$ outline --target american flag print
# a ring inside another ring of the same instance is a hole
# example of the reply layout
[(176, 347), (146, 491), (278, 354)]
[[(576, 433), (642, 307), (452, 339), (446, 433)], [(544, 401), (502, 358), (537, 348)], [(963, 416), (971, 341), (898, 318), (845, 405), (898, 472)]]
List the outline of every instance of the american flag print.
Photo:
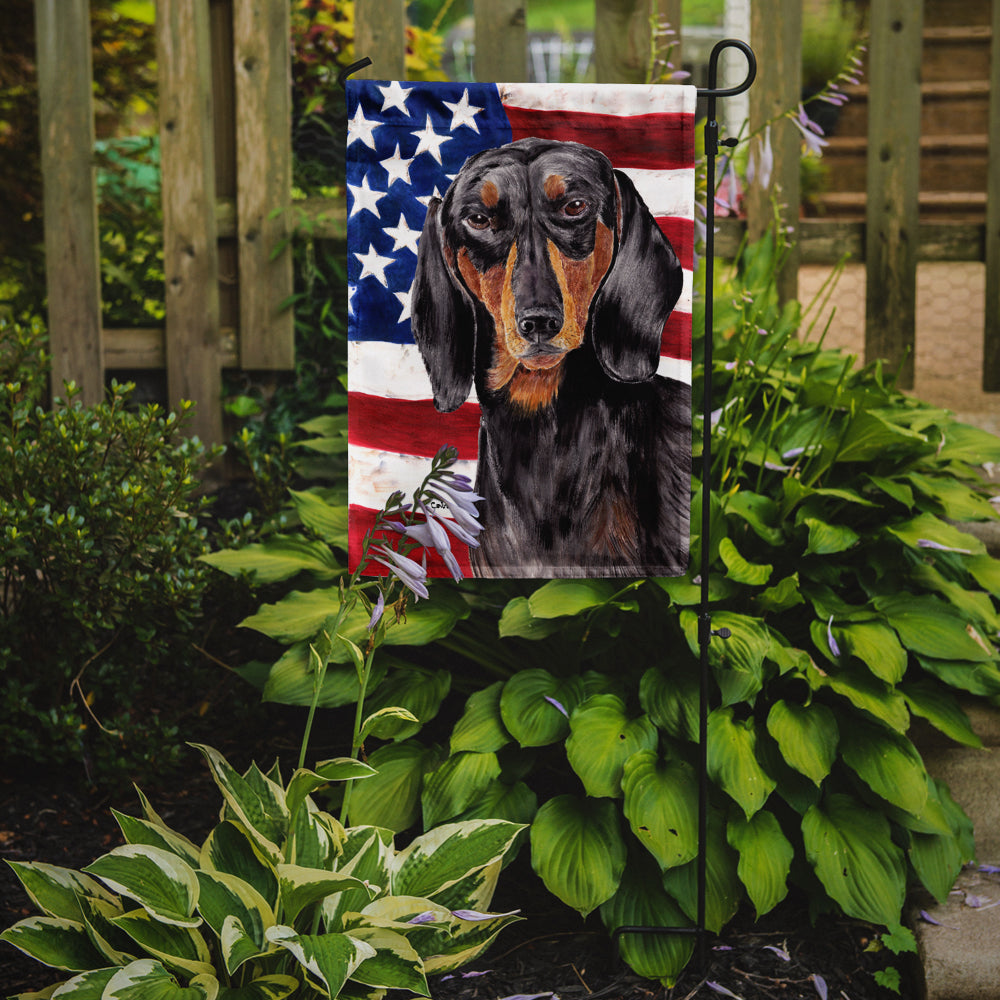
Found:
[[(446, 443), (459, 449), (455, 470), (476, 480), (481, 410), (473, 387), (468, 400), (447, 414), (436, 410), (430, 380), (411, 328), (411, 306), (420, 236), (431, 199), (442, 198), (469, 157), (529, 137), (580, 143), (602, 153), (630, 179), (681, 263), (683, 281), (680, 295), (663, 329), (657, 374), (690, 387), (695, 181), (694, 120), (696, 93), (694, 87), (643, 85), (421, 83), (353, 80), (347, 81), (348, 343), (350, 562), (352, 569), (360, 560), (362, 540), (388, 496), (398, 489), (411, 495), (429, 470), (431, 457)], [(448, 574), (433, 550), (426, 563), (431, 577)], [(452, 544), (465, 574), (472, 573), (468, 548)], [(481, 511), (485, 532), (490, 531), (489, 511)]]

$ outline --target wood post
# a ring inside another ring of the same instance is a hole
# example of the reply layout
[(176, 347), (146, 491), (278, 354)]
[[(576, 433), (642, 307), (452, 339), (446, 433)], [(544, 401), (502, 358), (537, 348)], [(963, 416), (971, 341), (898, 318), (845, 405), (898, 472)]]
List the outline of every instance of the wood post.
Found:
[(372, 59), (372, 65), (354, 74), (357, 79), (406, 80), (405, 59), (405, 33), (406, 23), (405, 0), (355, 0), (355, 58), (360, 59), (366, 56)]
[(985, 256), (986, 264), (985, 320), (983, 364), (983, 390), (992, 392), (1000, 391), (1000, 0), (993, 0), (992, 15), (991, 72), (990, 94), (986, 234)]
[(644, 83), (648, 79), (651, 45), (651, 30), (650, 17), (656, 0), (595, 0), (595, 45), (594, 56), (597, 81), (603, 83)]
[(94, 150), (91, 37), (88, 0), (35, 0), (42, 167), (44, 182), (44, 220), (50, 352), (52, 356), (51, 384), (54, 397), (63, 395), (63, 381), (75, 381), (80, 388), (80, 400), (88, 406), (100, 402), (104, 394), (104, 372), (101, 333), (100, 268)]
[(474, 0), (474, 30), (475, 50), (474, 73), (477, 81), (521, 82), (527, 78), (527, 39), (524, 0)]
[(893, 370), (900, 369), (899, 387), (912, 389), (915, 369), (916, 273), (919, 214), (919, 177), (923, 3), (910, 0), (871, 0), (870, 19), (868, 156), (867, 161), (866, 313), (865, 360), (885, 359)]

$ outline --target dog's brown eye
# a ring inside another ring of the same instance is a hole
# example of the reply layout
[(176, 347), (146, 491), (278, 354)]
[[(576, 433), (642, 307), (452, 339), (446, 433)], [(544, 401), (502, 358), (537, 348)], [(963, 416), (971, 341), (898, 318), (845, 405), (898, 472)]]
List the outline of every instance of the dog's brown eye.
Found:
[(489, 217), (483, 214), (475, 213), (466, 217), (465, 221), (470, 227), (476, 230), (484, 230), (488, 228), (490, 224)]
[(580, 199), (574, 199), (566, 204), (563, 209), (563, 213), (571, 217), (576, 217), (584, 213), (587, 207), (587, 203)]

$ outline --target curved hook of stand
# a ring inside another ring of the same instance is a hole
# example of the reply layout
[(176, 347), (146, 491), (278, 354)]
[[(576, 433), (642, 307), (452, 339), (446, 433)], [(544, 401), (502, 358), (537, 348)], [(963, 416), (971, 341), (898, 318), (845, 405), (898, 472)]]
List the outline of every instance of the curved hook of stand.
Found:
[(346, 89), (346, 81), (348, 77), (372, 64), (372, 60), (367, 56), (342, 68), (338, 74), (337, 78), (337, 82), (341, 89)]
[[(698, 96), (703, 96), (712, 99), (720, 97), (736, 96), (748, 90), (754, 81), (757, 73), (757, 66), (755, 54), (749, 44), (739, 39), (723, 39), (714, 46), (710, 55), (709, 64), (709, 87), (698, 91)], [(748, 66), (747, 76), (743, 82), (736, 87), (717, 89), (718, 62), (722, 52), (728, 48), (736, 48), (743, 52), (747, 60)]]

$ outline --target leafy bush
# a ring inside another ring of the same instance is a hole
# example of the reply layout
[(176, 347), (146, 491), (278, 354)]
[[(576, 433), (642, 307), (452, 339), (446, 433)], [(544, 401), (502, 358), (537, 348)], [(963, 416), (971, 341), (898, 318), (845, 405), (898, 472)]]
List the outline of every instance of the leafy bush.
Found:
[(52, 968), (78, 974), (59, 987), (60, 997), (186, 997), (225, 1000), (296, 997), (378, 998), (396, 988), (429, 997), (426, 974), (450, 971), (474, 959), (517, 914), (487, 912), (504, 857), (522, 828), (502, 821), (448, 824), (398, 850), (389, 831), (361, 825), (347, 829), (313, 802), (311, 794), (331, 782), (367, 779), (374, 770), (353, 758), (339, 758), (297, 770), (285, 786), (276, 766), (265, 774), (255, 764), (241, 776), (216, 750), (201, 746), (225, 803), (220, 820), (200, 847), (166, 825), (140, 793), (144, 819), (114, 813), (127, 841), (79, 872), (46, 864), (15, 862), (10, 865), (43, 915), (24, 919), (2, 933), (1, 938)]
[(142, 690), (152, 699), (151, 676), (164, 680), (191, 663), (186, 640), (196, 625), (208, 574), (196, 559), (207, 549), (205, 531), (197, 521), (205, 502), (194, 500), (198, 475), (209, 456), (202, 444), (184, 433), (188, 404), (176, 416), (153, 406), (130, 409), (130, 386), (113, 385), (105, 402), (85, 408), (72, 384), (50, 410), (38, 405), (46, 390), (40, 326), (0, 323), (0, 450), (5, 455), (0, 467), (0, 668), (4, 675), (0, 732), (6, 758), (63, 764), (78, 759), (107, 774), (151, 754), (175, 753), (176, 733), (147, 703), (141, 719), (133, 715), (133, 701)]
[[(763, 915), (795, 886), (807, 892), (815, 912), (833, 908), (907, 936), (898, 924), (907, 884), (918, 881), (942, 900), (973, 850), (970, 822), (942, 785), (928, 776), (908, 733), (912, 717), (921, 717), (964, 746), (979, 743), (955, 695), (999, 696), (1000, 563), (955, 522), (994, 518), (975, 465), (1000, 459), (1000, 440), (896, 391), (878, 363), (855, 370), (852, 359), (795, 336), (804, 322), (798, 303), (779, 308), (772, 279), (782, 251), (767, 239), (745, 250), (738, 267), (716, 288), (711, 538), (692, 538), (692, 566), (700, 566), (702, 544), (710, 544), (712, 625), (733, 633), (710, 644), (708, 888), (707, 926), (717, 932), (746, 900)], [(446, 758), (417, 739), (411, 726), (368, 757), (380, 774), (356, 790), (352, 817), (400, 830), (422, 815), (424, 826), (477, 816), (530, 820), (532, 863), (552, 893), (584, 914), (598, 909), (608, 929), (635, 924), (685, 925), (696, 919), (697, 796), (700, 584), (693, 569), (686, 577), (634, 581), (552, 581), (541, 586), (481, 582), (463, 594), (472, 617), (452, 623), (447, 643), (489, 670), (452, 729)], [(669, 982), (681, 971), (692, 949), (689, 937), (625, 936), (622, 952), (637, 972)], [(479, 638), (495, 601), (503, 600), (498, 642), (484, 648)], [(692, 525), (700, 525), (703, 486), (695, 475)], [(456, 685), (474, 676), (453, 659)], [(695, 356), (695, 403), (703, 378)]]

